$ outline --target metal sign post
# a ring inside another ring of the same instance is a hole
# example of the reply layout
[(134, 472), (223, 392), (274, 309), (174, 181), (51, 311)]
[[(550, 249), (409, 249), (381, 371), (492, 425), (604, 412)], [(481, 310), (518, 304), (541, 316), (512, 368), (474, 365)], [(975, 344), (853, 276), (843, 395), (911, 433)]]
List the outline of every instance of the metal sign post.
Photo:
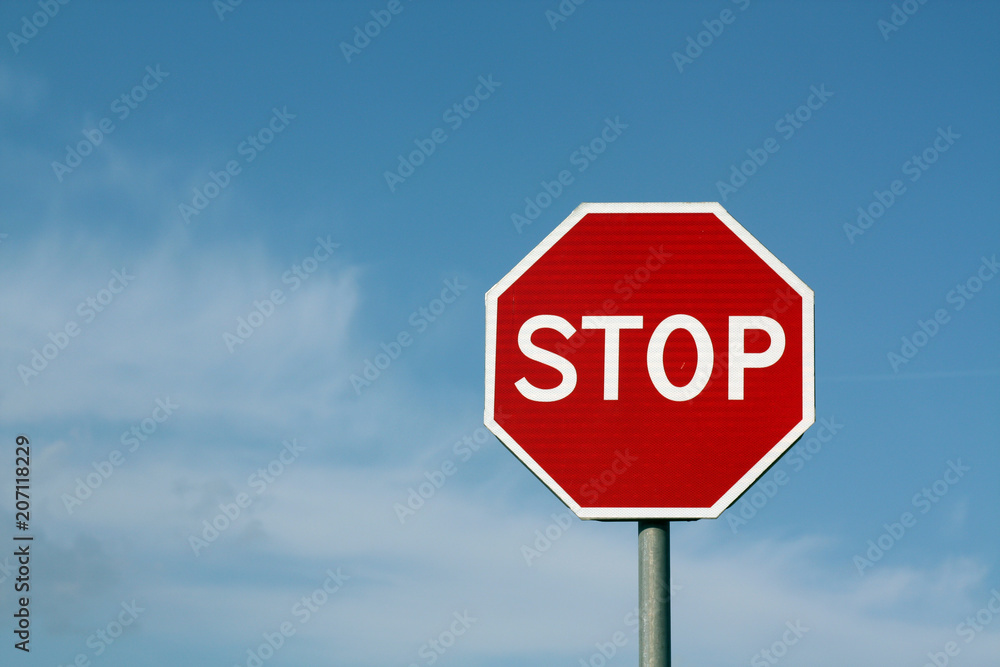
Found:
[(639, 639), (640, 667), (669, 667), (671, 663), (670, 638), (670, 599), (669, 532), (670, 520), (640, 520), (638, 525), (639, 575)]

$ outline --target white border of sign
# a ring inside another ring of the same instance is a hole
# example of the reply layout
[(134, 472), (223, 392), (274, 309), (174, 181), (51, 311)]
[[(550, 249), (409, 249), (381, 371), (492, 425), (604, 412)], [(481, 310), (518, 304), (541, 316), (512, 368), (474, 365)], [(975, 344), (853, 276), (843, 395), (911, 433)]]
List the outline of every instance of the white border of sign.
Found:
[[(615, 520), (716, 518), (742, 494), (800, 438), (815, 420), (814, 351), (814, 292), (744, 228), (718, 202), (684, 202), (680, 203), (582, 203), (506, 275), (486, 293), (485, 424), (526, 467), (582, 519)], [(803, 307), (802, 336), (803, 397), (803, 419), (785, 436), (748, 472), (711, 507), (676, 508), (622, 507), (600, 508), (582, 507), (549, 475), (532, 458), (494, 419), (494, 395), (498, 297), (588, 213), (713, 213), (801, 296)]]

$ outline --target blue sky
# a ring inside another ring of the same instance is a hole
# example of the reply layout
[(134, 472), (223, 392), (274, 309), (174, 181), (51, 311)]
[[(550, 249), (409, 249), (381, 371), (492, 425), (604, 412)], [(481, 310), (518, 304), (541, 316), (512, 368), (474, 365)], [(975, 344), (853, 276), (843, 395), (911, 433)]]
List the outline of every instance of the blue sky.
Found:
[[(14, 438), (27, 434), (32, 454), (31, 654), (15, 657), (30, 665), (362, 665), (579, 665), (621, 639), (609, 664), (636, 664), (636, 525), (577, 521), (482, 425), (484, 293), (581, 202), (718, 201), (816, 293), (817, 417), (838, 426), (822, 443), (816, 426), (742, 500), (716, 520), (677, 524), (673, 530), (675, 665), (775, 664), (844, 665), (927, 664), (933, 655), (965, 667), (993, 665), (1000, 654), (1000, 521), (1000, 378), (997, 196), (998, 6), (987, 2), (561, 2), (537, 2), (246, 2), (102, 3), (16, 0), (0, 8), (0, 315), (0, 423), (10, 452), (0, 469), (4, 539), (14, 536)], [(413, 340), (372, 383), (356, 391), (349, 378), (402, 333)], [(0, 561), (5, 657), (13, 652), (13, 557)], [(513, 219), (565, 168), (574, 180), (527, 225)], [(624, 129), (594, 160), (578, 153), (610, 121)], [(731, 173), (769, 141), (776, 151), (743, 182)], [(398, 512), (415, 489), (437, 479), (440, 487), (412, 514)], [(430, 140), (435, 149), (410, 171), (399, 160)], [(458, 297), (432, 320), (423, 313), (446, 288)], [(386, 24), (352, 50), (341, 47), (379, 17)], [(558, 537), (535, 559), (523, 555), (545, 530)], [(905, 339), (923, 343), (905, 364), (891, 364)], [(474, 111), (448, 112), (479, 89)], [(856, 230), (860, 207), (874, 217)]]

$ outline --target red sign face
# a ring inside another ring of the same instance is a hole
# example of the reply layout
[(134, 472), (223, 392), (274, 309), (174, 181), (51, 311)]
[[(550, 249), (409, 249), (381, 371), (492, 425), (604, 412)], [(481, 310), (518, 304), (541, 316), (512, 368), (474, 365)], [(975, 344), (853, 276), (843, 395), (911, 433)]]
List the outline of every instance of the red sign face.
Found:
[(814, 421), (813, 346), (813, 292), (732, 218), (718, 203), (582, 204), (486, 295), (487, 312), (485, 424), (519, 459), (582, 519), (716, 518), (803, 434)]

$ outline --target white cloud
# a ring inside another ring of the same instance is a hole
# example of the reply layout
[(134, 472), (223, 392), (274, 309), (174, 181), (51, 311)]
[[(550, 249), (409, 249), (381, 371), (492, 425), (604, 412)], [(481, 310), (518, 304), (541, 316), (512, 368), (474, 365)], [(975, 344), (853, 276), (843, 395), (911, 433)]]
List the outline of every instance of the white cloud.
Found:
[[(402, 526), (391, 509), (421, 472), (382, 465), (349, 467), (320, 464), (323, 452), (312, 444), (199, 559), (189, 549), (185, 536), (246, 486), (246, 477), (271, 456), (223, 464), (225, 452), (211, 453), (195, 464), (149, 458), (117, 473), (71, 521), (78, 530), (114, 544), (127, 534), (134, 561), (152, 555), (168, 564), (167, 573), (141, 585), (146, 600), (185, 622), (150, 625), (146, 630), (171, 641), (247, 646), (288, 618), (292, 604), (321, 584), (326, 569), (341, 567), (352, 579), (290, 642), (299, 664), (326, 664), (299, 654), (306, 645), (349, 665), (409, 664), (423, 642), (446, 629), (451, 613), (467, 610), (479, 620), (449, 658), (464, 664), (505, 658), (520, 664), (547, 664), (531, 656), (561, 656), (571, 664), (621, 629), (629, 638), (620, 660), (634, 661), (636, 637), (624, 619), (636, 604), (636, 525), (576, 521), (529, 567), (520, 551), (553, 521), (550, 512), (566, 512), (554, 503), (546, 510), (523, 514), (453, 484), (446, 485)], [(975, 559), (947, 559), (932, 568), (883, 566), (860, 579), (850, 562), (838, 561), (835, 541), (819, 537), (735, 543), (724, 529), (707, 521), (674, 527), (672, 570), (679, 589), (673, 602), (675, 655), (680, 665), (747, 665), (755, 653), (781, 639), (787, 621), (802, 623), (809, 631), (789, 652), (788, 664), (880, 666), (904, 661), (919, 665), (925, 653), (957, 640), (955, 626), (988, 602), (989, 568)], [(963, 664), (987, 666), (1000, 645), (1000, 620), (967, 644), (962, 641)], [(54, 512), (44, 520), (58, 532), (71, 522)], [(65, 469), (59, 478), (62, 486), (73, 473)], [(224, 581), (210, 573), (229, 571)], [(40, 493), (55, 498), (56, 487)]]
[[(147, 417), (155, 399), (168, 395), (183, 404), (182, 413), (251, 424), (279, 420), (293, 411), (326, 414), (331, 410), (319, 397), (333, 384), (346, 385), (345, 346), (357, 299), (356, 271), (334, 256), (296, 291), (280, 279), (288, 267), (279, 264), (258, 244), (237, 242), (224, 247), (197, 249), (181, 241), (165, 242), (146, 252), (128, 253), (106, 248), (94, 240), (70, 244), (43, 238), (30, 249), (22, 249), (0, 269), (5, 286), (0, 301), (6, 320), (0, 339), (7, 361), (4, 400), (0, 416), (25, 420), (84, 416), (115, 420)], [(239, 317), (245, 318), (275, 289), (281, 289), (286, 299), (232, 354), (222, 334), (235, 334)], [(29, 375), (26, 387), (17, 368), (31, 368), (32, 350), (55, 352), (49, 333), (66, 344), (37, 376)], [(116, 272), (134, 277), (119, 294), (110, 295), (106, 288)], [(73, 321), (80, 334), (67, 340), (62, 332)], [(88, 306), (85, 300), (113, 296), (107, 305)], [(302, 256), (311, 253), (316, 241), (310, 237), (302, 244)], [(248, 391), (257, 397), (248, 403)]]

